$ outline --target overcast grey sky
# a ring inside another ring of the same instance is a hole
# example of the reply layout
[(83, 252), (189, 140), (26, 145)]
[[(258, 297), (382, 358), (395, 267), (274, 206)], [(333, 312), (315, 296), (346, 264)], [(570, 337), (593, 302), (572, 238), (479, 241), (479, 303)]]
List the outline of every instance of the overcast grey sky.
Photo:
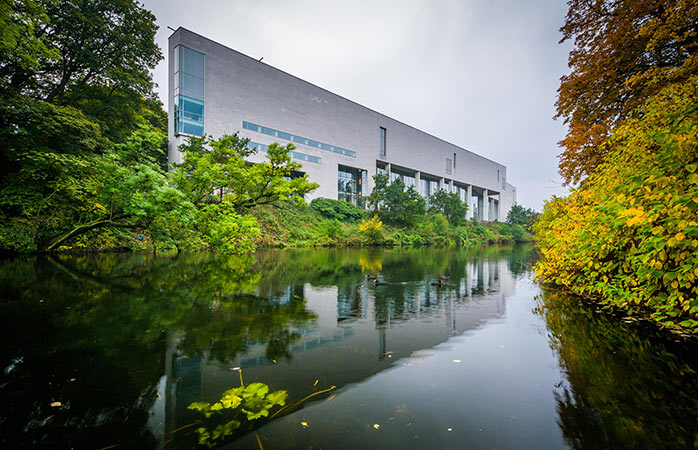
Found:
[[(182, 26), (255, 58), (264, 57), (264, 62), (382, 113), (506, 165), (509, 182), (516, 186), (518, 204), (541, 210), (544, 200), (555, 194), (564, 194), (557, 168), (558, 142), (567, 131), (560, 121), (552, 121), (559, 77), (567, 72), (567, 56), (570, 46), (558, 44), (567, 4), (562, 0), (357, 0), (343, 1), (321, 0), (186, 0), (144, 0), (145, 7), (155, 14), (159, 27), (157, 42), (165, 52), (170, 29)], [(154, 70), (160, 96), (166, 106), (167, 69), (164, 61)]]

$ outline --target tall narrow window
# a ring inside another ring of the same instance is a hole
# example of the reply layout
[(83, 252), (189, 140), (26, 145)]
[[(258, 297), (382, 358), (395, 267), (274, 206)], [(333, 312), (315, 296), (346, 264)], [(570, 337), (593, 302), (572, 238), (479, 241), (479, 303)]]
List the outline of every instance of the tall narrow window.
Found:
[(446, 165), (445, 170), (447, 174), (451, 174), (452, 172), (452, 163), (451, 159), (446, 158)]
[(360, 202), (361, 198), (361, 189), (363, 182), (359, 169), (349, 167), (341, 165), (338, 166), (338, 199), (346, 201), (346, 202), (361, 206)]
[(453, 158), (453, 167), (455, 170), (456, 166), (456, 154), (454, 151)]
[(386, 137), (387, 131), (384, 127), (380, 127), (380, 151), (379, 155), (382, 156), (386, 156)]
[(203, 136), (204, 132), (204, 61), (205, 57), (203, 54), (183, 46), (176, 46), (175, 51), (175, 72), (174, 77), (175, 93), (175, 134), (183, 134), (199, 136)]

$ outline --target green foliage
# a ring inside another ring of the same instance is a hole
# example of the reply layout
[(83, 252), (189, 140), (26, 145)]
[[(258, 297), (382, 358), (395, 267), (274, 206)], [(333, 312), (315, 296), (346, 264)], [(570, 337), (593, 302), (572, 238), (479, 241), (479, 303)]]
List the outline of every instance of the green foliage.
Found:
[(439, 213), (446, 217), (449, 223), (454, 226), (458, 226), (464, 224), (466, 221), (466, 215), (468, 208), (467, 203), (462, 202), (458, 194), (456, 193), (449, 193), (442, 189), (440, 189), (430, 197), (430, 204), (429, 211)]
[(594, 297), (634, 312), (649, 312), (653, 319), (667, 326), (687, 329), (698, 334), (698, 145), (698, 78), (694, 77), (684, 84), (670, 87), (648, 101), (637, 115), (620, 126), (606, 144), (608, 148), (606, 160), (581, 188), (575, 189), (567, 198), (554, 198), (548, 202), (536, 228), (536, 235), (544, 258), (536, 267), (537, 276), (543, 281), (563, 286), (577, 294)]
[(75, 106), (82, 110), (90, 120), (102, 125), (103, 133), (118, 142), (129, 135), (137, 122), (141, 108), (147, 106), (149, 97), (154, 99), (150, 72), (162, 58), (162, 54), (154, 39), (157, 28), (154, 15), (132, 0), (84, 0), (73, 2), (58, 2), (51, 0), (38, 0), (26, 2), (6, 1), (0, 11), (3, 23), (8, 25), (8, 35), (0, 46), (3, 63), (0, 69), (0, 84), (4, 89), (61, 106)]
[(206, 205), (199, 210), (198, 219), (198, 225), (203, 241), (210, 246), (216, 248), (223, 254), (240, 254), (252, 252), (255, 248), (254, 239), (258, 237), (260, 233), (256, 219), (250, 215), (239, 215), (229, 201)]
[(514, 205), (507, 214), (506, 223), (512, 225), (519, 225), (529, 232), (533, 232), (533, 226), (540, 216), (540, 214), (531, 208), (526, 208), (520, 205)]
[(424, 215), (426, 211), (426, 203), (423, 197), (418, 194), (412, 185), (406, 190), (404, 184), (399, 178), (389, 184), (389, 179), (387, 174), (378, 174), (373, 177), (374, 181), (374, 188), (371, 194), (365, 198), (367, 206), (383, 220), (388, 223), (405, 226), (413, 226), (420, 216)]
[(363, 218), (365, 212), (358, 206), (345, 201), (325, 198), (316, 198), (311, 201), (310, 206), (324, 217), (331, 219), (336, 219), (342, 222), (356, 222)]
[(293, 173), (301, 168), (300, 164), (292, 161), (289, 154), (295, 147), (291, 144), (284, 146), (275, 143), (270, 145), (266, 153), (267, 161), (250, 165), (246, 159), (254, 155), (258, 150), (248, 147), (249, 139), (240, 138), (237, 133), (219, 139), (203, 138), (191, 138), (179, 148), (183, 152), (181, 164), (176, 165), (172, 175), (172, 180), (186, 195), (189, 200), (196, 205), (222, 202), (224, 198), (236, 209), (251, 208), (257, 205), (291, 203), (298, 205), (304, 204), (304, 195), (317, 188), (318, 184), (309, 182), (306, 174), (292, 179)]
[(220, 400), (212, 404), (205, 402), (193, 402), (187, 408), (197, 411), (205, 416), (205, 426), (197, 428), (197, 432), (199, 444), (211, 447), (218, 444), (242, 425), (268, 416), (273, 407), (285, 405), (288, 395), (286, 391), (281, 390), (270, 393), (268, 385), (261, 383), (253, 383), (246, 386), (242, 385), (224, 392)]
[(383, 242), (382, 220), (381, 222), (376, 214), (368, 221), (362, 220), (362, 224), (358, 226), (361, 233), (366, 239), (368, 242), (373, 244)]

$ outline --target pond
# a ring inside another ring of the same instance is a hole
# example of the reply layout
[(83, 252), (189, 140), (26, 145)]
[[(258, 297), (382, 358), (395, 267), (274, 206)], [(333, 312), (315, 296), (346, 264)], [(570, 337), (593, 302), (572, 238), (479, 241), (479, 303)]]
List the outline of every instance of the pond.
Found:
[[(512, 449), (529, 448), (693, 448), (698, 446), (698, 353), (694, 344), (676, 341), (639, 322), (619, 319), (557, 292), (543, 291), (532, 279), (530, 269), (535, 253), (530, 246), (476, 249), (325, 249), (260, 251), (255, 256), (227, 257), (205, 254), (158, 256), (134, 254), (17, 257), (0, 261), (2, 357), (0, 391), (0, 448), (94, 448), (183, 449), (196, 448), (436, 448)], [(194, 402), (215, 402), (242, 383), (287, 392), (285, 407), (273, 406), (268, 416), (216, 430), (226, 410), (205, 415), (188, 407)], [(377, 274), (378, 283), (366, 278)]]

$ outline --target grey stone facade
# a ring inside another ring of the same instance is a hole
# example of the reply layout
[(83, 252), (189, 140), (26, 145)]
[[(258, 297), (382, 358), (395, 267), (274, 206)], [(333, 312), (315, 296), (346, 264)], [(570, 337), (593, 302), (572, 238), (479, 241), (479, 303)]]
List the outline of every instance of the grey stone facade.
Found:
[[(204, 89), (204, 133), (216, 137), (236, 132), (256, 143), (267, 145), (276, 142), (287, 144), (288, 140), (243, 128), (244, 121), (355, 152), (355, 157), (294, 142), (298, 153), (321, 158), (320, 163), (300, 161), (310, 180), (319, 183), (319, 187), (307, 200), (317, 197), (338, 198), (338, 173), (340, 165), (367, 171), (366, 185), (362, 186), (364, 196), (371, 192), (378, 165), (384, 165), (387, 170), (416, 175), (418, 192), (420, 178), (438, 181), (440, 186), (448, 190), (461, 188), (466, 197), (470, 193), (470, 215), (475, 211), (481, 220), (504, 220), (508, 211), (516, 202), (515, 188), (506, 182), (507, 171), (505, 166), (414, 128), (307, 82), (180, 27), (169, 39), (168, 56), (169, 92), (169, 162), (180, 162), (181, 155), (177, 148), (187, 137), (175, 134), (174, 49), (180, 45), (205, 54)], [(380, 156), (380, 127), (386, 129), (386, 155)], [(262, 161), (265, 153), (259, 152), (251, 161)], [(447, 170), (447, 159), (451, 161), (450, 174)]]

